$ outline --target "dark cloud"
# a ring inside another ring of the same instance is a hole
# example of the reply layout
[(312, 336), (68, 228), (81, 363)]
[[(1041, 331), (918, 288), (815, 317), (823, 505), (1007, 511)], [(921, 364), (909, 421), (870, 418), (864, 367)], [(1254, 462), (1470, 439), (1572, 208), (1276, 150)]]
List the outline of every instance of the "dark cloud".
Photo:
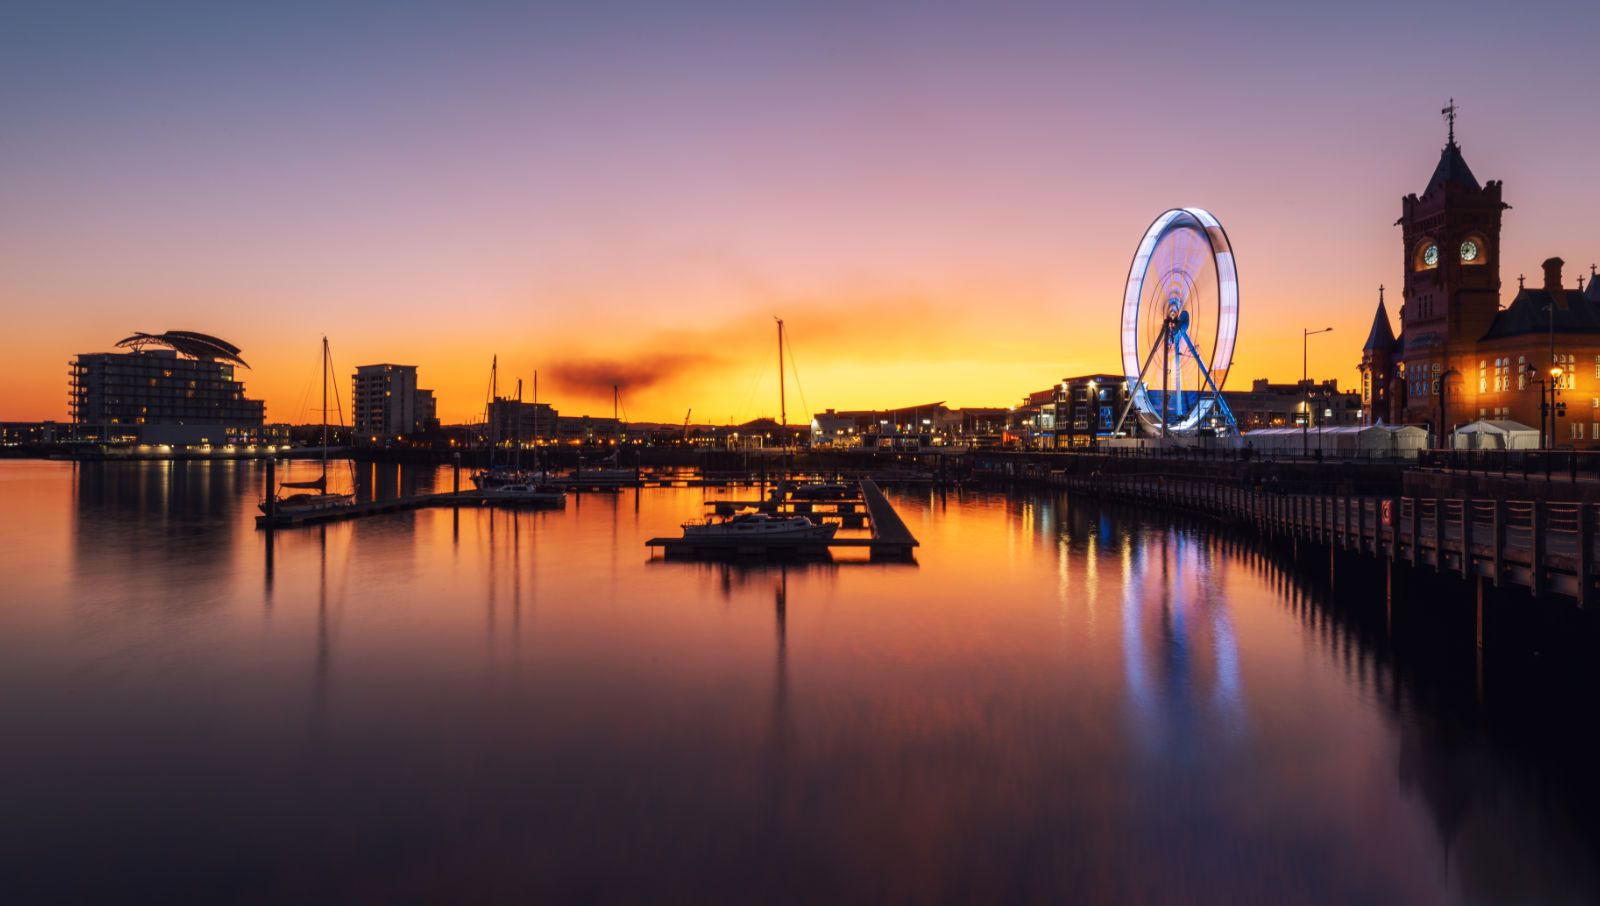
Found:
[(712, 367), (720, 363), (716, 357), (708, 354), (689, 352), (645, 353), (623, 357), (576, 357), (559, 360), (547, 369), (551, 380), (558, 388), (574, 393), (592, 395), (608, 395), (613, 386), (637, 392), (661, 383), (674, 381), (692, 370)]

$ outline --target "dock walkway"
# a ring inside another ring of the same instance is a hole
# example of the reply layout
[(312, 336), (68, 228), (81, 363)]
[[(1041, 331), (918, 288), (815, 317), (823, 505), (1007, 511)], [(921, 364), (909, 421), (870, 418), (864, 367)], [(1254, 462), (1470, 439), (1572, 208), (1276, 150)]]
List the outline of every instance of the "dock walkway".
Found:
[(1551, 593), (1574, 597), (1581, 608), (1594, 598), (1596, 587), (1596, 527), (1600, 522), (1600, 505), (1570, 502), (1401, 496), (1385, 497), (1287, 494), (1215, 483), (1149, 475), (1085, 476), (1058, 474), (1047, 482), (1072, 491), (1159, 503), (1250, 526), (1265, 536), (1326, 545), (1331, 553), (1340, 549), (1497, 585), (1523, 585), (1536, 595)]
[[(646, 547), (661, 550), (669, 556), (723, 555), (760, 556), (827, 556), (834, 548), (867, 548), (872, 560), (910, 561), (914, 550), (919, 544), (893, 506), (872, 479), (864, 479), (859, 482), (861, 497), (837, 501), (784, 501), (779, 507), (780, 511), (791, 512), (794, 504), (836, 504), (851, 506), (859, 502), (865, 505), (870, 536), (823, 539), (786, 539), (657, 537), (647, 540)], [(708, 504), (731, 504), (764, 505), (763, 501), (707, 501)]]
[(291, 528), (306, 525), (333, 522), (369, 516), (441, 506), (468, 506), (489, 505), (502, 507), (539, 508), (539, 505), (502, 498), (490, 498), (477, 491), (463, 491), (422, 494), (357, 502), (347, 506), (307, 512), (291, 513), (278, 512), (272, 515), (262, 514), (256, 517), (257, 529)]

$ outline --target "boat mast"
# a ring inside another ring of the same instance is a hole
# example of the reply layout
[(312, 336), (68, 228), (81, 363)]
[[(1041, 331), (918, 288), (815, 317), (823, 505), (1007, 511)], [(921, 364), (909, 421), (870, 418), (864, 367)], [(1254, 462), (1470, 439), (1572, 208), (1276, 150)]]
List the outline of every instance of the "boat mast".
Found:
[(789, 450), (789, 440), (784, 435), (789, 424), (789, 405), (784, 398), (784, 320), (779, 317), (774, 317), (778, 325), (778, 436), (784, 445), (784, 450)]
[(322, 401), (321, 405), (322, 423), (321, 460), (323, 486), (321, 490), (323, 494), (327, 493), (326, 485), (328, 453), (328, 422), (327, 415), (328, 389), (328, 374), (330, 367), (330, 354), (328, 340), (325, 335), (322, 339)]
[(518, 411), (513, 434), (513, 468), (520, 469), (520, 436), (521, 414), (520, 407), (522, 400), (522, 381), (519, 377), (517, 384), (517, 395)]

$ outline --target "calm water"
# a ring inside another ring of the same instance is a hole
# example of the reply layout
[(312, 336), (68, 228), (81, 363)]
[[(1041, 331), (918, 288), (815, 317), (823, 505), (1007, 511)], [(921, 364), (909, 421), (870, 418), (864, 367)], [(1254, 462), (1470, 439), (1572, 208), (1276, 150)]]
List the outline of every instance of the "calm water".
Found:
[[(1309, 567), (1204, 529), (1051, 496), (919, 492), (894, 496), (922, 545), (916, 565), (719, 566), (650, 560), (641, 542), (703, 512), (706, 492), (672, 489), (574, 497), (564, 512), (429, 511), (264, 535), (251, 524), (261, 479), (255, 464), (70, 464), (0, 461), (0, 770), (0, 900), (401, 900), (446, 902), (924, 902), (1306, 903), (1597, 902), (1591, 748), (1585, 742), (1595, 687), (1529, 631), (1504, 628), (1509, 652), (1478, 663), (1465, 606), (1402, 587), (1387, 614), (1382, 576), (1342, 572), (1334, 595)], [(382, 493), (430, 485), (437, 477), (388, 467), (359, 473)]]

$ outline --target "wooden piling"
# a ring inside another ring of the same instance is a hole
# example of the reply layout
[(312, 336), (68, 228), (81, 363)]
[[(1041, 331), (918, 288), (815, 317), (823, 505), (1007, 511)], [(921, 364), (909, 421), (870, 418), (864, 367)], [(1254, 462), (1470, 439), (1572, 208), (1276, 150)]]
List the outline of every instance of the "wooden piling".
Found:
[(1593, 533), (1593, 517), (1591, 505), (1586, 502), (1580, 502), (1577, 506), (1578, 555), (1576, 560), (1577, 580), (1576, 596), (1578, 608), (1585, 608), (1590, 593), (1594, 542)]
[[(1410, 562), (1413, 567), (1420, 566), (1420, 539), (1421, 531), (1420, 498), (1410, 498), (1411, 505), (1410, 534)], [(1401, 498), (1403, 503), (1406, 498)]]
[(1435, 565), (1435, 573), (1442, 573), (1445, 559), (1444, 539), (1445, 535), (1445, 516), (1446, 508), (1444, 500), (1439, 497), (1434, 497), (1434, 504), (1433, 541)]
[(1492, 546), (1492, 560), (1491, 573), (1494, 584), (1497, 588), (1501, 584), (1504, 567), (1503, 563), (1506, 529), (1506, 508), (1504, 499), (1497, 498), (1493, 505), (1492, 528), (1493, 535)]
[(265, 513), (269, 520), (275, 517), (277, 508), (276, 501), (277, 480), (276, 479), (277, 461), (276, 457), (268, 457), (266, 461), (265, 479), (265, 487), (263, 497), (265, 505)]
[(1481, 651), (1484, 647), (1484, 609), (1487, 583), (1483, 577), (1479, 577), (1476, 582), (1476, 603), (1475, 612), (1476, 634), (1476, 647)]
[(1530, 571), (1530, 592), (1535, 598), (1544, 593), (1545, 581), (1543, 566), (1545, 545), (1544, 534), (1547, 518), (1547, 510), (1543, 501), (1535, 500), (1532, 504), (1532, 517)]

